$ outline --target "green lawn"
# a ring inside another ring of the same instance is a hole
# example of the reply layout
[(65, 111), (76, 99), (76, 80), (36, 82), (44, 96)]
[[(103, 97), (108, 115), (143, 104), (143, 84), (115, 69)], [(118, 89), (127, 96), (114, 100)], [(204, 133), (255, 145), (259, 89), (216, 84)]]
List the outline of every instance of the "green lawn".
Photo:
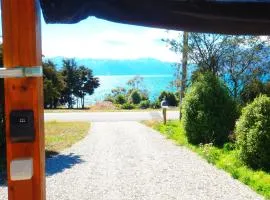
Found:
[(239, 161), (238, 156), (238, 151), (234, 147), (232, 143), (225, 144), (223, 148), (218, 148), (211, 145), (198, 145), (198, 146), (188, 143), (188, 141), (182, 126), (181, 122), (177, 121), (169, 121), (166, 126), (162, 124), (164, 123), (153, 121), (147, 121), (143, 123), (160, 132), (168, 138), (174, 140), (178, 145), (185, 146), (197, 153), (204, 158), (209, 162), (222, 169), (230, 173), (233, 178), (237, 179), (247, 185), (259, 194), (263, 195), (266, 199), (270, 199), (270, 173), (263, 171), (256, 171), (251, 169)]
[(53, 154), (56, 154), (66, 148), (70, 147), (75, 143), (84, 138), (87, 134), (90, 127), (90, 123), (86, 122), (62, 122), (52, 121), (50, 122), (46, 122), (45, 125), (45, 141), (46, 155), (49, 156)]

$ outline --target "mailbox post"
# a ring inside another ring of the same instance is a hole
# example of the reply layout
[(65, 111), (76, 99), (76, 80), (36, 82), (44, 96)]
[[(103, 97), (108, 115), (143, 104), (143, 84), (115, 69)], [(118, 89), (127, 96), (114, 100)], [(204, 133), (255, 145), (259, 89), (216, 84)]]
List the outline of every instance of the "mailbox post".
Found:
[(45, 168), (44, 135), (43, 96), (43, 84), (41, 66), (41, 30), (39, 0), (2, 0), (2, 16), (4, 65), (5, 69), (1, 69), (0, 74), (0, 78), (4, 78), (5, 113), (6, 125), (7, 157), (8, 195), (8, 200), (45, 200)]
[(166, 98), (165, 96), (161, 102), (161, 105), (163, 117), (163, 123), (166, 124), (167, 118), (167, 113), (168, 103), (166, 99)]

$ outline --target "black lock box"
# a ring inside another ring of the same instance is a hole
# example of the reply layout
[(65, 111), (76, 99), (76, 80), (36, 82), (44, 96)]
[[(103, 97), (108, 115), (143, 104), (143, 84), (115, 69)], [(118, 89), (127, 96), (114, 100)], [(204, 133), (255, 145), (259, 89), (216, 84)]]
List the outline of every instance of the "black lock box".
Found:
[(32, 110), (15, 110), (10, 112), (10, 132), (11, 142), (33, 142), (35, 139), (34, 120), (34, 115)]

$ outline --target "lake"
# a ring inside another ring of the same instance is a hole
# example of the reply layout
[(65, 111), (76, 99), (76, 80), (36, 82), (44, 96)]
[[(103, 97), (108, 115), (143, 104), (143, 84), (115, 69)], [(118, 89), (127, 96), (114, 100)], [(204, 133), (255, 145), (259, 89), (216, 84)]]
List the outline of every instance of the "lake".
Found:
[[(94, 94), (90, 96), (88, 94), (85, 99), (85, 104), (88, 105), (94, 104), (95, 102), (105, 100), (103, 99), (107, 96), (106, 95), (110, 94), (112, 89), (117, 87), (121, 87), (128, 88), (127, 84), (128, 80), (132, 79), (136, 75), (115, 75), (111, 76), (95, 76), (99, 78), (100, 82), (100, 87), (95, 90)], [(140, 77), (143, 77), (143, 82), (144, 88), (146, 88), (149, 92), (149, 96), (151, 101), (155, 100), (160, 94), (163, 90), (175, 92), (175, 88), (171, 87), (170, 82), (175, 78), (171, 75), (140, 75)]]

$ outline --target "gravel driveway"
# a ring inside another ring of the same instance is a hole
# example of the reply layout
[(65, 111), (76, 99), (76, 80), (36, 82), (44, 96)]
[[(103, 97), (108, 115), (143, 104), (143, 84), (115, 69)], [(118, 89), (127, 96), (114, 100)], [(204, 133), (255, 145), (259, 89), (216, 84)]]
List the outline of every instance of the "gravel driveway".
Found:
[[(177, 146), (165, 138), (155, 131), (137, 122), (97, 122), (92, 124), (91, 133), (83, 140), (61, 154), (53, 158), (47, 160), (47, 199), (52, 200), (167, 200), (180, 199), (178, 200), (225, 199), (231, 200), (264, 199), (244, 185), (232, 178), (224, 172), (215, 168), (199, 157), (185, 148)], [(0, 187), (0, 200), (6, 200), (6, 188)]]

